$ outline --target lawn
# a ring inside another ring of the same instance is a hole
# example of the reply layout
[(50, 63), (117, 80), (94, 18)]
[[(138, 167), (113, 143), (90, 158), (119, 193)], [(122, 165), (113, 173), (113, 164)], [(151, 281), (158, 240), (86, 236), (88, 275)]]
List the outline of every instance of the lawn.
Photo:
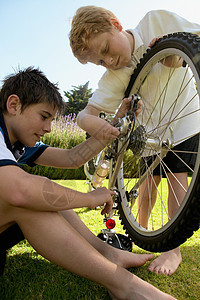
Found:
[[(105, 289), (97, 284), (75, 275), (59, 267), (54, 265), (43, 258), (35, 252), (28, 242), (24, 241), (9, 250), (4, 276), (0, 278), (0, 299), (5, 300), (15, 300), (38, 299), (53, 300), (70, 299), (103, 300), (110, 299)], [(171, 294), (179, 300), (187, 299), (194, 300), (200, 299), (200, 229), (193, 236), (184, 243), (181, 247), (183, 262), (174, 275), (170, 277), (162, 275), (157, 275), (148, 271), (147, 268), (148, 264), (140, 268), (129, 270), (136, 275), (152, 284), (163, 291)], [(76, 210), (80, 217), (96, 235), (104, 227), (100, 210), (90, 210), (85, 208)], [(87, 186), (84, 181), (59, 181), (59, 183), (71, 188), (87, 192)], [(124, 233), (119, 221), (118, 220), (116, 232)], [(134, 245), (133, 252), (142, 253), (146, 252)]]

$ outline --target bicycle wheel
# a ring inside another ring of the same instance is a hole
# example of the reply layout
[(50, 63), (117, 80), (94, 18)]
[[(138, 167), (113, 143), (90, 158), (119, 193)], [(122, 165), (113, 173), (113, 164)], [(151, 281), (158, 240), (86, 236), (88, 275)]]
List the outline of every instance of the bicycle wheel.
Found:
[[(126, 92), (126, 97), (130, 94), (138, 94), (143, 102), (143, 110), (136, 120), (136, 128), (130, 135), (130, 140), (117, 179), (117, 186), (120, 193), (120, 198), (118, 206), (120, 217), (127, 232), (137, 246), (150, 251), (159, 252), (172, 249), (180, 245), (198, 229), (200, 224), (200, 170), (199, 166), (200, 160), (199, 134), (200, 126), (200, 104), (199, 100), (200, 86), (200, 40), (198, 36), (187, 33), (175, 33), (163, 37), (143, 56), (133, 74)], [(122, 147), (122, 142), (119, 142), (118, 148)]]

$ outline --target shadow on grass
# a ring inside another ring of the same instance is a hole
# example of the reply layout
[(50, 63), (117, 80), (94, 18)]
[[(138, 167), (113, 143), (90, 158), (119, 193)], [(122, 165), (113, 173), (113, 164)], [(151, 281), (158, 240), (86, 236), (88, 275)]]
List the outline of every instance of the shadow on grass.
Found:
[[(5, 300), (24, 300), (29, 299), (34, 300), (38, 299), (53, 300), (66, 299), (72, 300), (76, 299), (95, 300), (106, 300), (110, 299), (105, 289), (97, 284), (73, 274), (51, 263), (44, 259), (29, 247), (28, 251), (23, 249), (24, 253), (20, 253), (20, 248), (16, 248), (16, 251), (9, 252), (5, 269), (4, 276), (0, 278), (0, 299)], [(131, 272), (165, 292), (171, 294), (179, 300), (188, 299), (193, 300), (200, 299), (200, 245), (193, 245), (191, 246), (182, 246), (181, 250), (183, 258), (183, 262), (176, 272), (176, 273), (169, 277), (164, 275), (158, 275), (148, 271), (147, 267), (149, 263), (140, 268), (134, 268), (130, 269)], [(142, 250), (136, 252), (143, 252)]]
[(0, 279), (0, 300), (24, 300), (29, 299), (33, 300), (40, 299), (51, 300), (68, 299), (66, 300), (81, 299), (90, 300), (94, 299), (98, 300), (103, 299), (105, 300), (110, 299), (106, 290), (97, 284), (69, 272), (51, 263), (44, 259), (35, 252), (30, 253), (16, 254), (7, 257), (7, 261), (4, 274)]

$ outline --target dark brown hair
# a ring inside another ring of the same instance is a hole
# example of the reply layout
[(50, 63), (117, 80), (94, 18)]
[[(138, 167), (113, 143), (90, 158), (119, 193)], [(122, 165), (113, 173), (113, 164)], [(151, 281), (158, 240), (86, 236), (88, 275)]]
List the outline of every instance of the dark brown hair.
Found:
[(23, 70), (19, 70), (17, 73), (7, 76), (3, 82), (3, 85), (1, 89), (0, 96), (0, 113), (8, 111), (6, 107), (7, 103), (7, 100), (10, 95), (14, 94), (18, 96), (21, 102), (21, 110), (23, 111), (27, 106), (43, 102), (46, 102), (56, 108), (57, 108), (60, 113), (64, 107), (64, 103), (61, 94), (60, 94), (57, 86), (49, 81), (46, 77), (39, 69), (34, 69), (33, 67), (29, 67)]

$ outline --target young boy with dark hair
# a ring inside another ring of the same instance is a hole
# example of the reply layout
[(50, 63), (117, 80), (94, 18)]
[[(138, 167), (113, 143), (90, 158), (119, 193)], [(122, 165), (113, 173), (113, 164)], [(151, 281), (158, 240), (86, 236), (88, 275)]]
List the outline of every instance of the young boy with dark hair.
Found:
[(170, 300), (174, 298), (162, 292), (130, 273), (125, 268), (142, 266), (154, 256), (150, 254), (139, 255), (119, 250), (105, 243), (94, 235), (77, 216), (73, 209), (80, 207), (88, 207), (92, 209), (98, 206), (104, 206), (102, 213), (109, 213), (113, 204), (112, 197), (115, 193), (104, 188), (100, 188), (88, 193), (84, 193), (69, 189), (59, 185), (44, 177), (28, 174), (20, 166), (21, 162), (31, 165), (38, 164), (63, 168), (77, 168), (90, 159), (109, 143), (104, 140), (97, 140), (93, 137), (70, 150), (50, 147), (39, 142), (40, 137), (51, 130), (51, 123), (57, 112), (62, 109), (63, 102), (56, 86), (50, 82), (40, 70), (29, 68), (7, 77), (1, 89), (0, 112), (0, 188), (1, 192), (0, 199), (0, 252), (1, 256), (0, 267), (4, 267), (6, 249), (21, 240), (26, 238), (35, 250), (44, 257), (54, 263), (72, 272), (101, 284), (108, 289), (113, 299), (147, 299), (163, 299)]
[[(188, 32), (200, 35), (200, 25), (190, 22), (174, 13), (163, 10), (157, 10), (147, 13), (139, 23), (135, 29), (124, 30), (119, 20), (112, 12), (101, 7), (91, 6), (85, 6), (78, 9), (73, 19), (70, 34), (70, 44), (74, 55), (80, 62), (84, 64), (88, 62), (98, 65), (104, 66), (107, 70), (99, 81), (98, 89), (94, 92), (85, 109), (78, 114), (77, 121), (78, 125), (92, 136), (97, 132), (97, 128), (104, 128), (106, 121), (97, 117), (100, 112), (114, 113), (119, 106), (123, 98), (131, 76), (133, 72), (146, 50), (154, 44), (158, 37), (175, 32)], [(170, 179), (168, 182), (169, 194), (168, 202), (169, 206), (169, 218), (172, 218), (177, 209), (177, 199), (178, 197), (180, 206), (188, 186), (187, 179), (187, 175), (188, 169), (184, 163), (180, 170), (177, 160), (173, 155), (173, 163), (175, 172), (167, 172)], [(149, 212), (147, 209), (155, 204), (157, 191), (156, 188), (161, 180), (160, 172), (152, 179), (146, 180), (140, 185), (140, 195), (144, 195), (142, 202), (138, 204), (140, 208), (139, 216), (141, 225), (145, 228), (147, 228)], [(196, 108), (196, 113), (188, 115), (190, 118), (186, 125), (184, 120), (180, 117), (176, 127), (180, 140), (184, 141), (186, 130), (183, 129), (187, 126), (187, 135), (193, 138), (186, 143), (194, 145), (191, 152), (195, 153), (198, 146), (199, 120), (198, 97), (194, 96), (193, 102)], [(179, 247), (170, 251), (163, 253), (150, 264), (149, 269), (151, 271), (167, 275), (172, 275), (176, 270), (182, 260)], [(190, 81), (186, 90), (182, 93), (180, 102), (182, 106), (189, 110), (191, 108), (187, 104), (191, 90), (196, 94), (194, 83)], [(112, 124), (107, 124), (107, 133), (99, 130), (97, 138), (110, 137), (116, 133), (116, 128)], [(152, 78), (148, 87), (152, 94), (156, 93), (156, 88), (162, 90), (163, 86), (154, 84), (156, 78)], [(170, 60), (166, 60), (163, 64), (163, 75), (170, 71), (166, 67), (170, 66)], [(150, 99), (146, 96), (146, 101), (150, 107), (153, 105), (155, 96)], [(181, 76), (178, 72), (174, 73), (175, 81), (179, 82)], [(176, 87), (168, 89), (166, 93), (176, 93)], [(155, 121), (155, 124), (160, 117), (157, 112)], [(173, 101), (174, 97), (168, 97), (167, 101)], [(180, 60), (181, 65), (177, 64), (176, 69), (183, 65), (181, 60)], [(151, 193), (147, 187), (148, 185), (152, 187)], [(166, 160), (172, 160), (167, 154)], [(173, 191), (177, 191), (177, 198), (176, 198)], [(178, 106), (174, 109), (182, 110)]]

